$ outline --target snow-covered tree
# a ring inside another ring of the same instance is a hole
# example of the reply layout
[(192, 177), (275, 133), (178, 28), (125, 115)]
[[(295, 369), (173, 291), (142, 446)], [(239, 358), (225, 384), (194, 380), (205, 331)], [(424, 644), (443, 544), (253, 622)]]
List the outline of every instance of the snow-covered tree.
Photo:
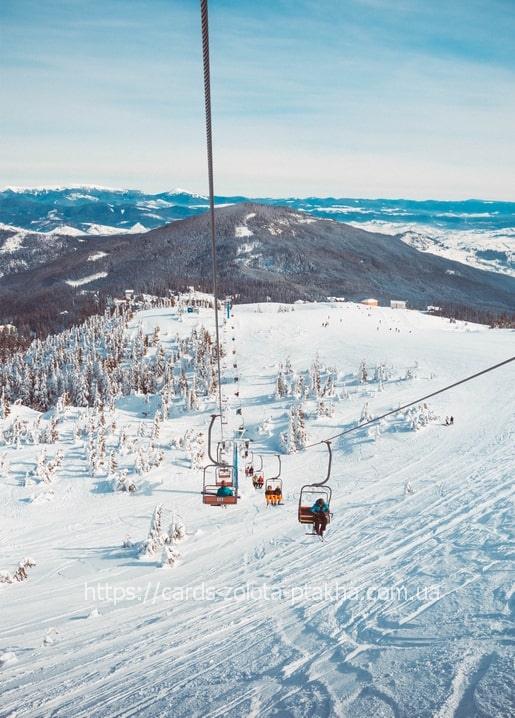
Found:
[(5, 388), (4, 386), (0, 399), (0, 418), (5, 419), (9, 415), (11, 410), (9, 400), (6, 394)]
[(321, 397), (321, 369), (322, 369), (318, 354), (317, 354), (311, 366), (310, 372), (311, 384), (311, 391), (315, 397)]
[(358, 373), (358, 382), (361, 384), (366, 384), (368, 381), (368, 374), (365, 360), (362, 360), (360, 364), (359, 370)]
[(291, 454), (305, 447), (307, 442), (307, 438), (304, 421), (305, 416), (300, 404), (295, 404), (290, 408), (289, 417), (288, 428), (281, 436), (281, 443), (286, 453)]
[(133, 478), (128, 476), (128, 469), (123, 469), (120, 471), (115, 473), (112, 484), (114, 491), (125, 492), (132, 494), (137, 491), (137, 486)]
[(373, 418), (371, 414), (370, 414), (368, 402), (366, 402), (363, 407), (361, 413), (360, 419), (360, 423), (364, 423), (368, 422)]
[(110, 475), (115, 474), (116, 471), (118, 467), (118, 463), (115, 451), (111, 451), (109, 456), (108, 471)]
[(147, 538), (141, 543), (140, 554), (149, 557), (154, 556), (157, 552), (165, 543), (169, 539), (168, 534), (163, 532), (163, 525), (162, 514), (163, 508), (161, 504), (160, 504), (155, 507), (151, 521), (149, 532)]
[(275, 391), (275, 397), (278, 399), (285, 397), (287, 393), (286, 384), (285, 386), (284, 377), (282, 371), (279, 372), (276, 378)]

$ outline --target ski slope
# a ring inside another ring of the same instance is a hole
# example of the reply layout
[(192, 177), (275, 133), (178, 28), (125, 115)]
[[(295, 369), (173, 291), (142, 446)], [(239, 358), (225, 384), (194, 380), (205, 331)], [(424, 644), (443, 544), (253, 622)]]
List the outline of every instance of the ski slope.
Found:
[[(220, 337), (224, 349), (222, 394), (226, 423), (214, 422), (213, 439), (248, 438), (253, 461), (262, 461), (266, 477), (277, 473), (280, 462), (284, 504), (266, 507), (263, 492), (255, 490), (240, 461), (238, 505), (221, 508), (202, 505), (203, 473), (191, 457), (202, 446), (207, 465), (207, 432), (216, 401), (205, 398), (198, 410), (187, 412), (179, 405), (162, 426), (156, 444), (165, 456), (161, 464), (134, 478), (139, 489), (133, 493), (114, 491), (109, 476), (88, 474), (84, 442), (73, 429), (93, 412), (69, 406), (59, 425), (59, 442), (47, 447), (53, 455), (60, 447), (65, 457), (51, 484), (25, 479), (42, 448), (29, 443), (0, 446), (1, 571), (12, 573), (24, 556), (34, 560), (24, 581), (0, 584), (0, 716), (22, 718), (115, 717), (279, 717), (506, 718), (515, 715), (514, 447), (515, 363), (509, 363), (420, 402), (425, 397), (514, 356), (515, 332), (441, 319), (410, 311), (343, 303), (235, 305), (230, 319), (220, 315)], [(307, 448), (285, 455), (280, 439), (296, 397), (275, 395), (277, 374), (289, 359), (294, 372), (306, 378), (316, 357), (323, 368), (336, 368), (335, 396), (324, 400), (329, 412), (319, 416), (314, 399), (303, 400)], [(323, 544), (296, 521), (300, 487), (327, 477), (329, 438), (333, 454), (330, 479), (332, 520)], [(139, 321), (149, 335), (156, 325), (172, 347), (176, 334), (189, 335), (196, 324), (214, 331), (214, 311), (205, 308), (191, 314), (155, 308), (135, 315), (128, 331), (136, 331)], [(175, 565), (140, 552), (156, 506), (162, 506), (163, 522), (185, 528), (185, 536), (174, 539)], [(121, 398), (110, 420), (141, 442), (141, 426), (153, 426), (153, 400), (136, 396)], [(31, 425), (38, 412), (14, 405), (0, 426), (4, 431), (18, 415)], [(408, 404), (414, 404), (377, 422), (370, 420)], [(365, 362), (369, 381), (361, 383), (359, 368)], [(373, 380), (378, 366), (383, 366), (382, 381)]]

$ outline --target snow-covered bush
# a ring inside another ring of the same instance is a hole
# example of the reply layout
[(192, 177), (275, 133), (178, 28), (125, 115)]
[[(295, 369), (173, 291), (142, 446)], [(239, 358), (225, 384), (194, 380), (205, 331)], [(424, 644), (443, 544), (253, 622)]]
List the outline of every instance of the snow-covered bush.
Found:
[(112, 480), (113, 490), (115, 491), (126, 492), (132, 494), (137, 491), (137, 486), (134, 480), (130, 477), (128, 477), (128, 469), (123, 469), (115, 474), (114, 478)]
[(16, 581), (20, 582), (24, 580), (28, 577), (26, 570), (27, 568), (31, 568), (36, 566), (35, 562), (31, 557), (26, 557), (20, 561), (16, 570), (13, 575), (8, 571), (4, 571), (0, 572), (0, 583), (13, 583)]

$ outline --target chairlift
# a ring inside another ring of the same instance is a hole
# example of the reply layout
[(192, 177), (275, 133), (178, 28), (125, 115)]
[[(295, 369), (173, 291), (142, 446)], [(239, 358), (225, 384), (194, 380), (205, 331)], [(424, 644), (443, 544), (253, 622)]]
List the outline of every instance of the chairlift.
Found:
[(250, 449), (250, 439), (246, 439), (241, 443), (240, 448), (240, 456), (245, 459), (249, 459), (253, 456), (253, 452)]
[[(204, 467), (203, 480), (203, 487), (202, 491), (203, 503), (212, 506), (224, 506), (228, 504), (236, 504), (238, 499), (238, 490), (237, 485), (229, 481), (222, 479), (219, 480), (219, 475), (216, 471), (222, 467), (212, 464)], [(227, 489), (227, 494), (221, 493), (221, 489)], [(229, 489), (231, 492), (229, 495)]]
[(267, 479), (265, 483), (265, 495), (266, 505), (281, 505), (283, 502), (282, 480), (279, 478), (275, 478), (273, 479)]
[[(317, 499), (321, 498), (330, 508), (330, 504), (332, 493), (332, 489), (327, 484), (330, 477), (332, 458), (332, 453), (330, 441), (324, 441), (328, 450), (328, 465), (326, 478), (323, 481), (302, 486), (300, 493), (298, 507), (298, 521), (302, 524), (314, 524), (314, 517), (311, 508)], [(329, 510), (328, 519), (329, 524), (332, 516)]]
[[(228, 442), (224, 441), (220, 441), (217, 445), (216, 460), (217, 461), (213, 463), (222, 464), (227, 464), (227, 452), (229, 447)], [(222, 419), (223, 421), (223, 416)]]
[(265, 498), (267, 506), (270, 505), (279, 505), (283, 503), (283, 498), (282, 479), (280, 478), (281, 470), (281, 462), (280, 455), (276, 455), (279, 463), (279, 467), (277, 475), (266, 479), (265, 482)]
[(252, 477), (252, 482), (255, 489), (259, 489), (259, 490), (263, 488), (265, 480), (263, 474), (260, 472), (255, 472)]
[(228, 504), (236, 504), (238, 499), (238, 475), (236, 463), (229, 463), (228, 459), (230, 450), (234, 453), (234, 444), (230, 441), (218, 441), (215, 460), (212, 455), (211, 442), (212, 426), (219, 415), (213, 414), (208, 432), (208, 455), (211, 463), (204, 468), (203, 477), (203, 487), (202, 491), (203, 503), (214, 506), (224, 506)]
[(221, 486), (219, 485), (225, 484), (231, 486), (235, 483), (233, 479), (234, 475), (234, 469), (232, 466), (223, 464), (225, 465), (215, 465), (214, 469), (216, 485)]
[(254, 466), (253, 472), (251, 476), (253, 485), (255, 489), (262, 489), (265, 482), (263, 468), (263, 459), (261, 455), (257, 455), (256, 458), (260, 462), (255, 461)]

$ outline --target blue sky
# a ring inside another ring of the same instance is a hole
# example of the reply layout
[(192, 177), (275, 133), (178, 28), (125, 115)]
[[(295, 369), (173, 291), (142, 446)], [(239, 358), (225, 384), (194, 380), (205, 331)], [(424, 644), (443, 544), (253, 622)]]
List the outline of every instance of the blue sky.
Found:
[[(515, 1), (508, 0), (210, 0), (209, 15), (215, 193), (261, 197), (313, 196), (515, 200)], [(200, 15), (200, 3), (195, 0), (0, 0), (0, 187), (90, 184), (158, 192), (180, 187), (203, 194), (208, 192)]]

